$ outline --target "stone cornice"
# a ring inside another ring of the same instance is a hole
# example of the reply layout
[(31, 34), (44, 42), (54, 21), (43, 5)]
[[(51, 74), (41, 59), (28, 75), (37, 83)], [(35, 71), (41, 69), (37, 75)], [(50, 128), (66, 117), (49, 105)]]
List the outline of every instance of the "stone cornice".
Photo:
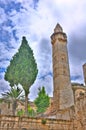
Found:
[[(51, 43), (54, 44), (57, 38), (59, 41), (67, 42), (67, 37), (65, 33), (63, 32), (55, 32), (57, 33), (54, 32), (51, 36)], [(59, 36), (62, 35), (61, 37)]]

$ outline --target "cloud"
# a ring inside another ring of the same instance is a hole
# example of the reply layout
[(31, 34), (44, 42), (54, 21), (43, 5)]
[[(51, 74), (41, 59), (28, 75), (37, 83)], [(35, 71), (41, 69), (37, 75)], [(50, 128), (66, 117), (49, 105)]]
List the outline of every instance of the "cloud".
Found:
[(84, 82), (83, 79), (84, 81), (83, 74), (83, 70), (82, 66), (86, 61), (86, 49), (85, 51), (86, 45), (86, 41), (85, 43), (86, 39), (86, 32), (84, 28), (86, 27), (86, 24), (83, 25), (79, 27), (80, 28), (74, 30), (71, 34), (69, 40), (68, 50), (69, 54), (70, 66), (71, 76), (81, 75), (80, 76), (82, 77), (77, 80), (77, 81), (82, 83)]
[(9, 90), (10, 87), (9, 86), (8, 82), (4, 81), (5, 80), (0, 79), (0, 93), (4, 92), (8, 90)]
[(6, 15), (3, 8), (0, 8), (0, 17), (1, 21), (0, 19), (0, 24), (2, 24), (6, 19)]
[(44, 38), (40, 40), (42, 41), (39, 42), (37, 53), (37, 57), (38, 56), (37, 60), (39, 71), (39, 75), (44, 75), (49, 72), (52, 72), (52, 68), (51, 70), (52, 66), (51, 68), (52, 58), (52, 57), (51, 53), (52, 55), (51, 50), (51, 45), (48, 40), (49, 39)]

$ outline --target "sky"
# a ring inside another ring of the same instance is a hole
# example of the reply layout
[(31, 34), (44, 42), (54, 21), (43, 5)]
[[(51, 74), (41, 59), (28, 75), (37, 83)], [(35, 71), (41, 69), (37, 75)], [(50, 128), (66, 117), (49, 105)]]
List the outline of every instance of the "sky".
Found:
[(29, 97), (30, 100), (34, 100), (36, 97), (38, 92), (38, 88), (44, 86), (45, 86), (46, 91), (49, 96), (53, 96), (53, 81), (52, 60), (52, 48), (50, 36), (53, 34), (55, 26), (58, 23), (62, 26), (63, 30), (67, 35), (68, 45), (67, 43), (69, 60), (70, 72), (71, 82), (77, 82), (81, 84), (84, 83), (83, 70), (82, 66), (86, 61), (86, 0), (79, 1), (77, 0), (0, 0), (0, 93), (4, 91), (6, 91), (11, 88), (10, 87), (8, 82), (4, 80), (4, 75), (7, 68), (10, 63), (10, 61), (13, 56), (17, 51), (21, 43), (22, 37), (22, 36), (26, 36), (28, 43), (32, 49), (34, 53), (34, 56), (36, 60), (38, 68), (38, 74), (35, 82), (31, 87)]

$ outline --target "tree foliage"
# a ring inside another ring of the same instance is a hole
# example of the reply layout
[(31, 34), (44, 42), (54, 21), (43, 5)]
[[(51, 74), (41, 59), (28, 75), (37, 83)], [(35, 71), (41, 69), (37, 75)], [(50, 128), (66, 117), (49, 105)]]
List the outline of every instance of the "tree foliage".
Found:
[(47, 107), (49, 107), (50, 101), (50, 99), (48, 95), (46, 94), (45, 87), (42, 87), (42, 89), (39, 89), (38, 96), (35, 100), (34, 102), (37, 108), (37, 113), (42, 113), (46, 111)]
[(16, 84), (17, 85), (20, 83), (22, 85), (25, 92), (25, 96), (26, 104), (25, 108), (27, 112), (28, 103), (28, 99), (29, 89), (34, 82), (36, 78), (38, 72), (37, 65), (34, 58), (33, 52), (29, 45), (28, 44), (28, 43), (25, 37), (22, 38), (22, 43), (19, 49), (18, 48), (18, 52), (15, 54), (10, 62), (10, 65), (9, 65), (5, 74), (5, 80), (7, 80), (10, 84), (11, 88), (12, 87)]
[(29, 105), (28, 106), (28, 113), (29, 117), (34, 117), (36, 114), (35, 110)]
[[(32, 117), (34, 117), (36, 114), (35, 110), (28, 104), (28, 111), (27, 116)], [(23, 109), (17, 111), (17, 116), (23, 116), (25, 112)]]
[(12, 105), (12, 110), (14, 116), (15, 114), (15, 113), (17, 105), (17, 101), (21, 99), (21, 97), (22, 99), (24, 95), (22, 95), (22, 90), (18, 87), (14, 86), (16, 87), (13, 87), (7, 92), (2, 93), (2, 99), (8, 102), (9, 104), (11, 101)]

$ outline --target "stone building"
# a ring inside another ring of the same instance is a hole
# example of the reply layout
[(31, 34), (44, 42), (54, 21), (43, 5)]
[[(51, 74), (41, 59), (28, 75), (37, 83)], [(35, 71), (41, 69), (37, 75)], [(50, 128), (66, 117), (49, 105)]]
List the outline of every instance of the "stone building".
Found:
[(57, 24), (54, 30), (54, 32), (51, 37), (52, 46), (53, 60), (53, 72), (54, 78), (53, 76), (54, 86), (54, 94), (53, 92), (54, 98), (54, 104), (56, 105), (56, 109), (61, 110), (69, 107), (74, 105), (73, 95), (73, 91), (72, 91), (70, 79), (69, 64), (68, 59), (67, 44), (67, 37), (65, 33), (63, 32), (62, 27), (58, 24)]
[(83, 66), (83, 70), (84, 76), (85, 86), (86, 84), (86, 62)]
[[(74, 106), (74, 100), (73, 91), (71, 86), (70, 77), (69, 63), (68, 59), (67, 44), (67, 37), (65, 33), (63, 31), (62, 27), (58, 24), (57, 24), (54, 30), (54, 32), (51, 36), (52, 49), (53, 65), (53, 74), (54, 90), (53, 94), (54, 96), (54, 101), (53, 99), (54, 108), (56, 112), (56, 118), (60, 118), (57, 116), (61, 115), (59, 113), (59, 111), (63, 113), (64, 110), (67, 110), (65, 111), (66, 113), (64, 114), (68, 114), (67, 108), (68, 109), (73, 106)], [(61, 116), (62, 118), (62, 113)]]
[[(54, 32), (51, 36), (52, 50), (53, 70), (53, 87), (54, 85), (53, 97), (51, 101), (52, 103), (44, 115), (44, 117), (33, 118), (25, 117), (8, 116), (0, 115), (0, 130), (42, 130), (86, 130), (86, 86), (83, 85), (84, 84), (75, 83), (71, 83), (70, 78), (70, 74), (68, 58), (67, 43), (67, 37), (62, 28), (59, 24), (57, 24), (54, 30)], [(85, 81), (85, 85), (86, 85), (86, 62), (83, 66), (84, 77)], [(5, 106), (8, 107), (9, 107), (9, 105)], [(45, 122), (45, 124), (42, 123)]]
[[(79, 104), (77, 108), (77, 103), (82, 104), (81, 100), (82, 98), (84, 103), (85, 102), (81, 107), (83, 106), (86, 107), (86, 96), (85, 98), (86, 92), (86, 86), (82, 85), (84, 84), (75, 83), (71, 83), (70, 78), (70, 74), (68, 58), (67, 43), (67, 37), (65, 33), (63, 31), (62, 27), (58, 24), (57, 24), (54, 30), (54, 32), (51, 36), (52, 50), (53, 70), (53, 84), (54, 88), (53, 97), (53, 102), (50, 108), (46, 113), (49, 118), (52, 118), (70, 120), (75, 118), (75, 113), (77, 116), (77, 110), (79, 114), (80, 113), (83, 113), (79, 111), (83, 110), (80, 108), (79, 110)], [(84, 64), (83, 67), (84, 73), (84, 77), (86, 83), (86, 64)], [(84, 111), (84, 115), (83, 116), (86, 120), (86, 111)]]
[[(3, 115), (13, 115), (12, 104), (13, 106), (12, 102), (8, 101), (7, 101), (3, 100), (5, 101), (0, 102), (0, 114)], [(23, 110), (25, 110), (25, 101), (16, 100), (18, 101), (15, 103), (17, 103), (15, 115), (17, 115), (18, 111)], [(30, 101), (28, 102), (31, 108), (33, 108), (34, 111), (36, 111), (36, 107), (34, 103)]]

